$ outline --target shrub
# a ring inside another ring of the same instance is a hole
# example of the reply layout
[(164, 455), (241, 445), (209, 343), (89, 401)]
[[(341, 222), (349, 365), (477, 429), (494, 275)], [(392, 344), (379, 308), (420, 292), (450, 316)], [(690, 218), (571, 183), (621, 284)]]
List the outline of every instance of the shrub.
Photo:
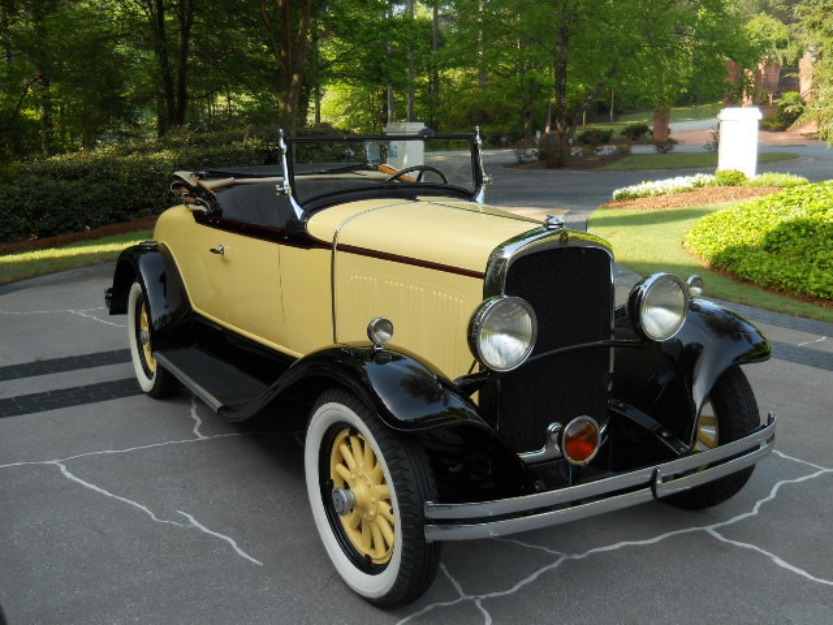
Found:
[(788, 92), (783, 94), (778, 103), (775, 119), (783, 128), (787, 128), (791, 126), (799, 120), (806, 110), (806, 106), (804, 100), (799, 92)]
[(634, 142), (644, 139), (652, 135), (651, 129), (649, 125), (644, 123), (634, 123), (627, 126), (621, 131), (621, 135)]
[(804, 177), (786, 173), (769, 172), (758, 175), (746, 183), (746, 186), (755, 187), (778, 187), (783, 189), (802, 185), (809, 184), (809, 180)]
[(719, 125), (710, 129), (709, 134), (709, 138), (706, 143), (703, 147), (710, 152), (716, 152), (719, 150), (720, 138), (720, 131)]
[(556, 133), (549, 133), (542, 135), (538, 156), (540, 160), (545, 162), (546, 167), (551, 168), (556, 168), (565, 166), (569, 160), (570, 152), (570, 146), (561, 140)]
[[(0, 241), (11, 241), (62, 234), (159, 213), (171, 204), (168, 188), (171, 173), (178, 169), (198, 170), (214, 167), (266, 164), (275, 160), (276, 134), (273, 129), (243, 129), (235, 132), (199, 133), (179, 131), (166, 136), (164, 140), (125, 143), (93, 152), (78, 152), (35, 161), (15, 163), (0, 172)], [(330, 128), (314, 128), (305, 134), (334, 133)]]
[(699, 221), (685, 236), (685, 244), (690, 250), (714, 266), (762, 286), (795, 294), (833, 300), (833, 248), (829, 245), (833, 237), (833, 180), (822, 183), (800, 185), (770, 196), (766, 196), (708, 216)]
[(519, 164), (522, 164), (536, 160), (539, 158), (539, 151), (540, 151), (538, 143), (534, 138), (527, 138), (516, 142), (512, 146), (512, 151)]
[(655, 150), (659, 153), (667, 153), (673, 150), (674, 146), (678, 143), (676, 140), (669, 137), (669, 138), (663, 141), (654, 141), (653, 143)]
[(578, 144), (593, 147), (595, 147), (606, 144), (611, 142), (613, 135), (613, 130), (608, 130), (591, 128), (580, 133), (575, 137)]
[(738, 170), (718, 170), (716, 174), (715, 182), (717, 186), (744, 186), (750, 180), (745, 173)]

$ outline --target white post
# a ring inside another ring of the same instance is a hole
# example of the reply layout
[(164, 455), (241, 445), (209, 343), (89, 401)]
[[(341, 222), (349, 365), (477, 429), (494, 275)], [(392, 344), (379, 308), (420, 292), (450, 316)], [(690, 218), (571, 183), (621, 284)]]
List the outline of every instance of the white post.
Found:
[[(405, 141), (390, 143), (390, 152), (386, 163), (398, 170), (424, 164), (424, 144), (420, 141)], [(426, 127), (423, 122), (389, 122), (385, 128), (385, 135), (416, 135)]]
[(717, 170), (739, 170), (752, 179), (756, 174), (758, 149), (758, 126), (762, 115), (759, 107), (730, 107), (722, 110), (718, 116), (720, 127), (718, 162)]

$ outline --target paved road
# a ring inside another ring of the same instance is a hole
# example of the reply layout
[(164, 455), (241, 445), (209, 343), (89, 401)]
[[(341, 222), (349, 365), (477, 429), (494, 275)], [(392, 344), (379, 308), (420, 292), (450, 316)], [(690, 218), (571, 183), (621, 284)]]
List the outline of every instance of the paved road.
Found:
[[(642, 182), (701, 172), (708, 170), (657, 170), (623, 171), (520, 169), (514, 166), (515, 160), (510, 150), (487, 150), (484, 157), (485, 167), (495, 180), (487, 192), (488, 201), (496, 204), (545, 209), (559, 213), (567, 211), (566, 220), (571, 227), (586, 229), (587, 219), (598, 206), (610, 200), (612, 191), (618, 188)], [(762, 133), (758, 152), (787, 152), (799, 155), (799, 159), (768, 163), (759, 163), (758, 172), (779, 172), (800, 174), (814, 182), (833, 179), (833, 150), (823, 143), (807, 141), (798, 136), (794, 140), (782, 133)], [(716, 120), (702, 120), (695, 122), (683, 122), (673, 125), (674, 136), (686, 137), (686, 133), (708, 129), (716, 125)], [(704, 140), (684, 138), (687, 142), (674, 147), (677, 152), (704, 152)], [(653, 152), (652, 146), (636, 146), (634, 152)], [(538, 217), (548, 210), (534, 210), (529, 213)]]
[[(411, 606), (391, 613), (376, 610), (355, 597), (335, 576), (311, 524), (305, 494), (300, 439), (226, 424), (186, 394), (162, 403), (137, 394), (127, 357), (125, 317), (108, 317), (101, 300), (112, 269), (106, 265), (0, 287), (0, 602), (11, 625), (107, 624), (426, 623), (748, 624), (827, 625), (833, 621), (833, 560), (830, 556), (830, 520), (833, 516), (833, 424), (830, 412), (833, 382), (833, 327), (750, 310), (776, 345), (775, 360), (747, 368), (763, 414), (774, 410), (781, 418), (776, 454), (759, 465), (748, 487), (729, 503), (705, 512), (687, 513), (657, 503), (515, 538), (445, 545), (441, 574), (427, 596)], [(522, 203), (536, 199), (564, 208), (575, 200), (598, 205), (613, 181), (582, 173), (525, 173), (505, 168), (496, 184), (523, 188)], [(634, 277), (623, 270), (617, 278), (620, 296)]]

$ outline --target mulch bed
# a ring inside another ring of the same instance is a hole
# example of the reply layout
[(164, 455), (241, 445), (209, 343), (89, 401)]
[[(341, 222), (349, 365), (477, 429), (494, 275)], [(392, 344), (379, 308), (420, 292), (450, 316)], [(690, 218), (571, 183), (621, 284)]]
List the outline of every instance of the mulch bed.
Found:
[(604, 204), (605, 208), (649, 210), (681, 208), (708, 204), (738, 201), (775, 193), (782, 189), (776, 187), (708, 187), (689, 191), (660, 196), (614, 201)]

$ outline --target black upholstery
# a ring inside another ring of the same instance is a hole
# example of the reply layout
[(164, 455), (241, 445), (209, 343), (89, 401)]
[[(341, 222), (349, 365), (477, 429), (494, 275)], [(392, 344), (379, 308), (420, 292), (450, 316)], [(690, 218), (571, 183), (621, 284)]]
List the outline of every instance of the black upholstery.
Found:
[(275, 228), (284, 229), (294, 214), (293, 210), (288, 197), (284, 195), (279, 195), (275, 183), (266, 183), (244, 184), (221, 189), (215, 193), (224, 218), (236, 221)]

